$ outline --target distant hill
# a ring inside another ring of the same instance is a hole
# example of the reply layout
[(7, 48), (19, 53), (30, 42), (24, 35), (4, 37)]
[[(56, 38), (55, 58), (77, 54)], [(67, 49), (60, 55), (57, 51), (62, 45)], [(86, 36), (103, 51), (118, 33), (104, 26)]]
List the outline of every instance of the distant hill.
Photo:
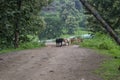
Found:
[(39, 37), (43, 39), (43, 38), (45, 39), (49, 39), (59, 37), (62, 35), (67, 34), (72, 35), (76, 33), (81, 29), (79, 28), (85, 28), (85, 17), (83, 13), (83, 9), (81, 4), (79, 0), (54, 0), (52, 3), (47, 6), (42, 8), (42, 10), (40, 14), (40, 16), (44, 17), (44, 19), (46, 23), (46, 29), (43, 31), (42, 32)]
[(46, 13), (52, 13), (59, 12), (61, 8), (65, 6), (70, 3), (73, 3), (74, 1), (75, 7), (76, 9), (80, 11), (82, 9), (82, 5), (79, 0), (54, 0), (52, 3), (45, 7), (43, 7), (41, 12), (44, 13), (48, 12)]

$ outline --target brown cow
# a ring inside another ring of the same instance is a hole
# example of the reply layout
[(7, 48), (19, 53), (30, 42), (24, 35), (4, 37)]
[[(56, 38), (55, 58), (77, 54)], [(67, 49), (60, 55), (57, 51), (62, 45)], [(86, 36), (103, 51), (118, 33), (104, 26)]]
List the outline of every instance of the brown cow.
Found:
[(79, 38), (71, 38), (70, 42), (71, 40), (71, 44), (76, 43), (84, 42), (83, 41), (83, 39)]

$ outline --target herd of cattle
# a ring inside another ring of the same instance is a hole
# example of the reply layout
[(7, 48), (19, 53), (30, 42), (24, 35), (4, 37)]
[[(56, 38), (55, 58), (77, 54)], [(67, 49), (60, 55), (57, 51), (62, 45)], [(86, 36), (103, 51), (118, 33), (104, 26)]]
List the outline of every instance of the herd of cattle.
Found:
[(68, 38), (64, 39), (66, 38), (59, 38), (57, 39), (56, 40), (56, 47), (67, 46), (68, 45), (69, 47), (70, 44), (83, 42), (83, 39), (79, 38), (74, 38), (68, 39), (70, 38), (66, 39)]

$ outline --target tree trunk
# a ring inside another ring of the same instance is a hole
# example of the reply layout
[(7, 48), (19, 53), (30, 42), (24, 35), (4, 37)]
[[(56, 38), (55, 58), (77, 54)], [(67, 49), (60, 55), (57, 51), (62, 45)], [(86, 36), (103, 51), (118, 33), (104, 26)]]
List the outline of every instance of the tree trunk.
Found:
[(96, 18), (103, 26), (109, 34), (116, 42), (119, 46), (120, 44), (120, 39), (111, 27), (100, 15), (97, 10), (92, 7), (86, 0), (79, 0), (86, 8), (87, 9), (93, 14)]
[(19, 33), (20, 21), (20, 15), (21, 5), (22, 1), (21, 0), (17, 0), (17, 10), (20, 11), (16, 13), (15, 28), (14, 32), (15, 38), (14, 43), (14, 47), (17, 48), (19, 47)]

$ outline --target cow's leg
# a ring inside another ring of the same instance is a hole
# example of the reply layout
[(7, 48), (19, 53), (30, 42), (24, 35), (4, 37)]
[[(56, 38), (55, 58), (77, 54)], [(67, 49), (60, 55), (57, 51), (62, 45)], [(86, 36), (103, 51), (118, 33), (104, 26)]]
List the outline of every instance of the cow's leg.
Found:
[(62, 46), (62, 42), (60, 42), (60, 48)]

